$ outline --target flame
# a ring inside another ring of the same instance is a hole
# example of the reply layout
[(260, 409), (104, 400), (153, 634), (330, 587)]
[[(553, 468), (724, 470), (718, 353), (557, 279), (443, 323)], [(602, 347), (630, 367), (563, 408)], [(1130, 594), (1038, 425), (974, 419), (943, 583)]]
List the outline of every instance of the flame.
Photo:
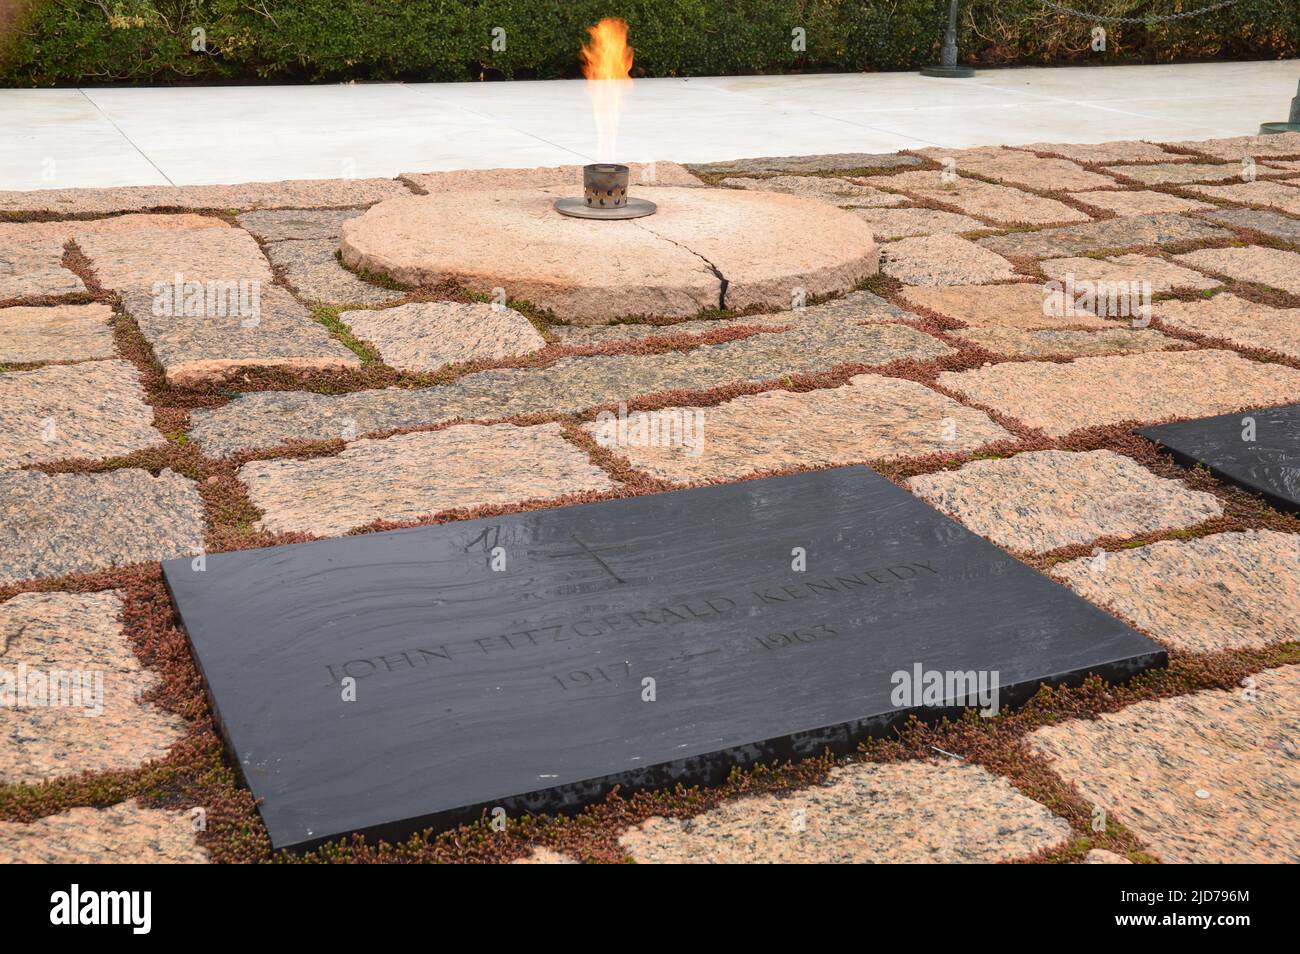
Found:
[(591, 43), (583, 46), (579, 55), (584, 76), (587, 80), (587, 90), (592, 102), (598, 140), (597, 149), (597, 162), (617, 162), (616, 147), (619, 119), (624, 94), (631, 84), (630, 71), (633, 61), (633, 49), (627, 43), (628, 24), (619, 18), (605, 18), (588, 29)]

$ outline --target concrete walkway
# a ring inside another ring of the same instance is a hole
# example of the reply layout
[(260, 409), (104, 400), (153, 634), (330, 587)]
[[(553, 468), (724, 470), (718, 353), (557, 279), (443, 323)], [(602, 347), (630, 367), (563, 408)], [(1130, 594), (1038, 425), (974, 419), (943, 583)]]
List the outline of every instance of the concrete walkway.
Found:
[[(318, 86), (0, 90), (0, 190), (159, 184), (207, 184), (290, 179), (391, 176), (402, 172), (553, 165), (593, 160), (595, 128), (582, 80), (503, 83), (322, 85)], [(638, 80), (628, 101), (619, 142), (620, 160), (699, 162), (759, 155), (889, 151), (924, 146), (960, 147), (1041, 141), (1096, 142), (1118, 139), (1176, 140), (1254, 134), (1260, 122), (1284, 119), (1300, 73), (1300, 60), (1243, 63), (985, 70), (971, 80), (936, 80), (913, 73), (840, 74)]]

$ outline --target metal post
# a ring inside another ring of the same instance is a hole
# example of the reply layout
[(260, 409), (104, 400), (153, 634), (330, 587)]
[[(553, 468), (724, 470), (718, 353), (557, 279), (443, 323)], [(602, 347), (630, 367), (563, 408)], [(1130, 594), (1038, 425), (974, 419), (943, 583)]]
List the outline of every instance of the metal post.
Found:
[(958, 10), (958, 0), (950, 0), (947, 28), (941, 51), (941, 65), (922, 68), (921, 75), (946, 78), (969, 78), (975, 75), (974, 68), (958, 65), (957, 32)]
[(1290, 132), (1300, 132), (1300, 82), (1297, 83), (1297, 94), (1291, 101), (1290, 113), (1288, 122), (1273, 122), (1261, 124), (1260, 129), (1260, 135)]

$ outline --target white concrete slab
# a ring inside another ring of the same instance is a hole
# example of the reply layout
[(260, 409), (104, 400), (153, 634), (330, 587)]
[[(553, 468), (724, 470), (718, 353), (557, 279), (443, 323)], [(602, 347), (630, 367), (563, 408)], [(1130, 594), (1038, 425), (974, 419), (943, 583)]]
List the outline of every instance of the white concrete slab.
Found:
[[(0, 90), (0, 189), (175, 183), (190, 184), (346, 176), (391, 176), (402, 172), (572, 163), (596, 159), (596, 132), (583, 80), (503, 83), (401, 84), (55, 90)], [(1123, 138), (1184, 139), (1253, 134), (1261, 121), (1284, 119), (1300, 73), (1300, 60), (1236, 63), (982, 70), (971, 80), (936, 80), (912, 72), (637, 80), (622, 117), (618, 154), (624, 160), (708, 161), (758, 155), (893, 150), (934, 145), (952, 147), (1037, 141), (1096, 142)]]

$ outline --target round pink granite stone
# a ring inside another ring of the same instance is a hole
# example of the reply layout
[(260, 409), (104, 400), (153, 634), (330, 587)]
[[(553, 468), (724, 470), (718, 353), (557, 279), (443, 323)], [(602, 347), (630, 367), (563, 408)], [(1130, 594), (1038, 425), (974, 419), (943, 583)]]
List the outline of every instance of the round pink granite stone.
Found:
[(692, 317), (706, 308), (759, 306), (787, 310), (798, 297), (846, 292), (878, 269), (878, 254), (868, 223), (819, 201), (798, 196), (698, 188), (637, 188), (635, 195), (658, 203), (658, 213), (636, 220), (596, 221), (570, 218), (553, 211), (553, 202), (575, 190), (554, 188), (443, 193), (387, 200), (342, 225), (341, 254), (348, 267), (386, 275), (403, 284), (430, 286), (450, 279), (487, 296), (502, 288), (509, 299), (526, 301), (576, 324), (599, 324), (630, 316)]

